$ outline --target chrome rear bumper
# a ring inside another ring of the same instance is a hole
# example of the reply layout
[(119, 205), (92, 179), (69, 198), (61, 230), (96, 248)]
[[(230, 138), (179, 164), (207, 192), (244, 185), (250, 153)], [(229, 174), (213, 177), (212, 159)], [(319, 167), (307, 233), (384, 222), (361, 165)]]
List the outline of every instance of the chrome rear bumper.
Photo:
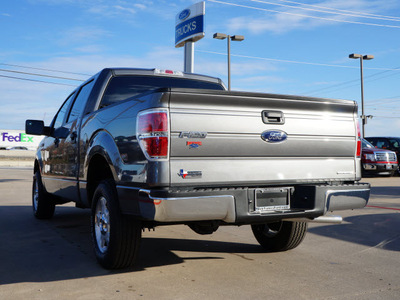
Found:
[(334, 211), (363, 208), (368, 202), (370, 190), (369, 184), (357, 184), (333, 185), (301, 185), (292, 187), (294, 192), (290, 195), (290, 204), (288, 208), (263, 211), (254, 210), (255, 203), (254, 198), (256, 188), (240, 188), (206, 189), (199, 191), (192, 190), (175, 192), (167, 190), (151, 189), (142, 189), (133, 187), (117, 186), (121, 210), (125, 214), (135, 215), (144, 220), (165, 223), (184, 223), (196, 221), (203, 221), (218, 220), (230, 224), (246, 224), (265, 223), (279, 220), (298, 219), (304, 218), (313, 219), (323, 216), (330, 211)]

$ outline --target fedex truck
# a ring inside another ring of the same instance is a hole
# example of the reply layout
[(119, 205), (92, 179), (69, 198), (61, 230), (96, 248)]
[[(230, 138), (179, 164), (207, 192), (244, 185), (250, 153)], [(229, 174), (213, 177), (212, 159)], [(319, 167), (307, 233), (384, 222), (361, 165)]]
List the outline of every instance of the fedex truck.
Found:
[(36, 150), (39, 144), (43, 137), (41, 136), (35, 136), (26, 134), (24, 131), (18, 130), (0, 130), (0, 150), (21, 149)]

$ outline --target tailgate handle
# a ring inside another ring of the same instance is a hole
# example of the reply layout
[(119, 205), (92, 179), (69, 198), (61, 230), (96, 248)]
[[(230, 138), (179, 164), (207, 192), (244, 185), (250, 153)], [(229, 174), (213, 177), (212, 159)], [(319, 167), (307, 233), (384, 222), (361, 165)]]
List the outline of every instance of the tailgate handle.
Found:
[(285, 122), (284, 116), (283, 112), (279, 111), (262, 111), (262, 118), (264, 123), (269, 124), (284, 124)]

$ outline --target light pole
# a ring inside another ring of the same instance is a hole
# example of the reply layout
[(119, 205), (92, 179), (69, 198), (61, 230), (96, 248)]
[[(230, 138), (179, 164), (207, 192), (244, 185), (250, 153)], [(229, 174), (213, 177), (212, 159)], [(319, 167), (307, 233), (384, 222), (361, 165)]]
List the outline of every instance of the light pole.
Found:
[[(372, 55), (366, 55), (356, 54), (354, 53), (349, 55), (349, 58), (354, 59), (360, 59), (360, 66), (361, 86), (361, 103), (362, 113), (361, 117), (362, 121), (362, 136), (364, 139), (365, 135), (365, 131), (366, 117), (364, 113), (364, 96), (363, 77), (363, 60), (371, 60), (375, 57)], [(370, 117), (372, 116), (367, 116)]]
[(231, 81), (230, 62), (230, 41), (242, 41), (244, 40), (244, 36), (242, 35), (235, 35), (231, 36), (226, 34), (220, 33), (215, 33), (213, 36), (213, 38), (223, 40), (223, 39), (227, 39), (228, 62), (228, 90), (231, 90)]

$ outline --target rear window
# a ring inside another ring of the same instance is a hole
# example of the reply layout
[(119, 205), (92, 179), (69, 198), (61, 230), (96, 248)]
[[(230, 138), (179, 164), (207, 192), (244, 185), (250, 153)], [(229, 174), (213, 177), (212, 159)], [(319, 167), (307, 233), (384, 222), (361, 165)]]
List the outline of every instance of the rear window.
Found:
[(205, 81), (193, 80), (185, 78), (169, 77), (163, 77), (159, 76), (155, 77), (147, 76), (120, 76), (118, 77), (113, 77), (107, 87), (100, 105), (100, 108), (122, 101), (128, 100), (134, 98), (139, 95), (160, 88), (187, 88), (202, 89), (223, 90), (223, 88), (220, 84)]

